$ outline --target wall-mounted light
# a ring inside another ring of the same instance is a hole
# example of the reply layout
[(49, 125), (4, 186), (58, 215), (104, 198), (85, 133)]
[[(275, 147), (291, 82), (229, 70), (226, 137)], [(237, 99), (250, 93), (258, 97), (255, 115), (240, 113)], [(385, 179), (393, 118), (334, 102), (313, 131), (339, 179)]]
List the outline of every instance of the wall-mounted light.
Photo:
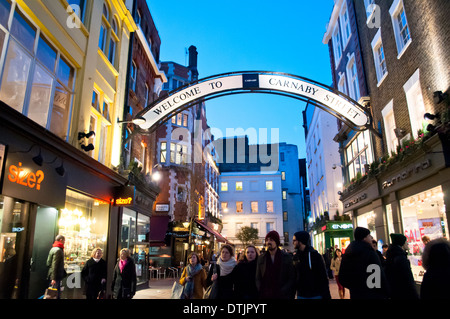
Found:
[(33, 162), (37, 164), (38, 166), (42, 166), (43, 162), (43, 157), (41, 155), (41, 150), (39, 147), (39, 154), (37, 155), (32, 158)]
[(145, 123), (146, 121), (145, 117), (139, 116), (134, 118), (130, 121), (124, 120), (117, 120), (118, 125), (119, 124), (128, 123), (132, 123), (136, 125), (141, 125)]
[(433, 92), (433, 99), (434, 103), (438, 104), (442, 102), (442, 101), (448, 97), (448, 94), (441, 91), (437, 91)]
[(433, 114), (429, 113), (425, 113), (424, 115), (424, 119), (429, 120), (434, 120), (438, 118), (440, 118), (440, 113)]

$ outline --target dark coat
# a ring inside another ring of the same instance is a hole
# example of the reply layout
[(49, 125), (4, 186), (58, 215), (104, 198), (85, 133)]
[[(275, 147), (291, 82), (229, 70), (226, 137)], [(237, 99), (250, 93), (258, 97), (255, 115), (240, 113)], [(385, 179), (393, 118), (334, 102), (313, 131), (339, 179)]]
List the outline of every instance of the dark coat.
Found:
[(102, 280), (107, 278), (107, 265), (105, 260), (101, 259), (97, 262), (91, 257), (86, 263), (81, 272), (82, 277), (86, 284), (86, 294), (87, 298), (96, 298), (99, 292), (104, 288), (101, 282)]
[(420, 295), (421, 299), (445, 299), (450, 300), (450, 290), (447, 288), (450, 287), (450, 247), (448, 241), (442, 242), (442, 238), (438, 240), (434, 240), (427, 244), (423, 256), (424, 266), (426, 269), (421, 286)]
[(278, 249), (277, 253), (280, 259), (280, 268), (275, 277), (267, 278), (266, 276), (269, 269), (267, 263), (270, 262), (270, 252), (267, 251), (259, 256), (257, 260), (256, 279), (256, 284), (260, 298), (266, 299), (270, 298), (283, 299), (293, 299), (295, 296), (295, 287), (296, 275), (294, 266), (292, 256)]
[(119, 261), (117, 263), (114, 270), (113, 280), (112, 285), (112, 289), (114, 298), (119, 299), (125, 299), (130, 298), (134, 296), (136, 292), (136, 288), (137, 280), (136, 273), (135, 264), (132, 258), (128, 257), (128, 261), (124, 268), (122, 272), (120, 272)]
[(414, 279), (412, 274), (410, 262), (407, 257), (407, 253), (399, 245), (390, 245), (386, 255), (385, 270), (390, 289), (390, 295), (392, 299), (419, 299)]
[(238, 299), (256, 299), (258, 296), (258, 291), (256, 285), (256, 273), (257, 261), (256, 259), (250, 262), (245, 262), (243, 261), (237, 264), (233, 271), (234, 287), (234, 297)]
[(315, 249), (310, 246), (306, 246), (304, 251), (298, 250), (293, 259), (296, 272), (296, 284), (297, 296), (308, 298), (320, 296), (324, 299), (331, 299), (331, 295), (329, 289), (329, 283), (326, 266), (323, 257)]
[[(384, 270), (381, 265), (381, 261), (373, 248), (369, 243), (362, 241), (353, 241), (347, 248), (343, 255), (339, 272), (339, 280), (342, 285), (350, 290), (351, 299), (387, 299), (389, 294), (389, 289)], [(374, 276), (379, 274), (380, 276), (379, 280), (380, 286), (378, 287), (369, 287), (368, 282), (373, 283)], [(378, 265), (379, 269), (373, 270), (373, 265)]]
[(234, 270), (226, 276), (220, 276), (220, 266), (217, 264), (212, 264), (208, 273), (206, 281), (206, 287), (208, 287), (214, 283), (211, 278), (214, 273), (217, 273), (218, 277), (217, 279), (218, 291), (217, 299), (233, 299), (233, 286), (234, 280), (233, 278), (234, 274)]

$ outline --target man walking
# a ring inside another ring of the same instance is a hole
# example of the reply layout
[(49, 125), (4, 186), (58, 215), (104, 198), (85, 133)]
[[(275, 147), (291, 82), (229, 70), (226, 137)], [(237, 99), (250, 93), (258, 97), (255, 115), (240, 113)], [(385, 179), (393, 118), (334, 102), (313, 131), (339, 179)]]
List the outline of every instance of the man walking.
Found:
[(260, 298), (265, 299), (293, 299), (295, 295), (295, 270), (292, 258), (289, 254), (284, 252), (279, 249), (280, 243), (280, 235), (275, 231), (270, 231), (265, 238), (265, 244), (267, 248), (267, 251), (259, 256), (257, 261), (256, 278), (256, 285), (258, 289)]
[(310, 245), (310, 237), (307, 231), (301, 231), (294, 234), (293, 239), (294, 248), (296, 249), (296, 253), (293, 259), (297, 277), (296, 283), (297, 299), (331, 299), (331, 295), (329, 289), (329, 284), (327, 272), (323, 257), (312, 247)]
[(373, 238), (367, 228), (357, 227), (354, 232), (354, 236), (355, 240), (348, 246), (343, 256), (339, 273), (339, 280), (342, 285), (350, 290), (350, 299), (384, 299), (388, 297), (388, 286), (384, 271), (382, 267), (380, 259), (371, 245)]
[(64, 249), (65, 237), (62, 235), (57, 235), (48, 256), (47, 261), (47, 267), (49, 267), (48, 273), (48, 277), (51, 286), (56, 288), (58, 292), (58, 299), (60, 298), (61, 286), (61, 282), (66, 275), (66, 272), (64, 268)]

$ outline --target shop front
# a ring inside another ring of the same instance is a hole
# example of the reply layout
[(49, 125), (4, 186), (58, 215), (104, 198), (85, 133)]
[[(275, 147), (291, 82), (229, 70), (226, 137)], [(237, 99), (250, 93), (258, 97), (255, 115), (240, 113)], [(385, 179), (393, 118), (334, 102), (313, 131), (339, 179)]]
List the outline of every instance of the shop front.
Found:
[(63, 282), (62, 298), (85, 298), (83, 294), (84, 283), (81, 277), (81, 271), (94, 248), (99, 247), (104, 251), (103, 258), (107, 261), (108, 269), (107, 288), (111, 287), (112, 271), (116, 262), (118, 249), (119, 207), (113, 205), (115, 194), (126, 184), (127, 179), (101, 164), (83, 152), (70, 145), (19, 113), (4, 105), (0, 105), (0, 173), (0, 230), (0, 298), (5, 299), (13, 298), (32, 299), (41, 297), (48, 286), (46, 261), (56, 235), (61, 234), (66, 237), (64, 250), (66, 277)]
[(353, 238), (353, 225), (351, 221), (327, 221), (325, 225), (317, 229), (313, 233), (313, 246), (319, 253), (324, 254), (329, 248), (338, 249), (344, 252), (346, 248), (350, 243)]

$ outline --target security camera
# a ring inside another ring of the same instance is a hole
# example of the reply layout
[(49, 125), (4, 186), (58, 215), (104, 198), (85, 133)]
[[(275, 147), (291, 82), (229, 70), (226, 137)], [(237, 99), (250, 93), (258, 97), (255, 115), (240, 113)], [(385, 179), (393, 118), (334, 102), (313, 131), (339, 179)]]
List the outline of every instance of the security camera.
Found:
[(332, 168), (334, 171), (337, 167), (337, 165), (335, 164), (334, 165), (333, 163)]

